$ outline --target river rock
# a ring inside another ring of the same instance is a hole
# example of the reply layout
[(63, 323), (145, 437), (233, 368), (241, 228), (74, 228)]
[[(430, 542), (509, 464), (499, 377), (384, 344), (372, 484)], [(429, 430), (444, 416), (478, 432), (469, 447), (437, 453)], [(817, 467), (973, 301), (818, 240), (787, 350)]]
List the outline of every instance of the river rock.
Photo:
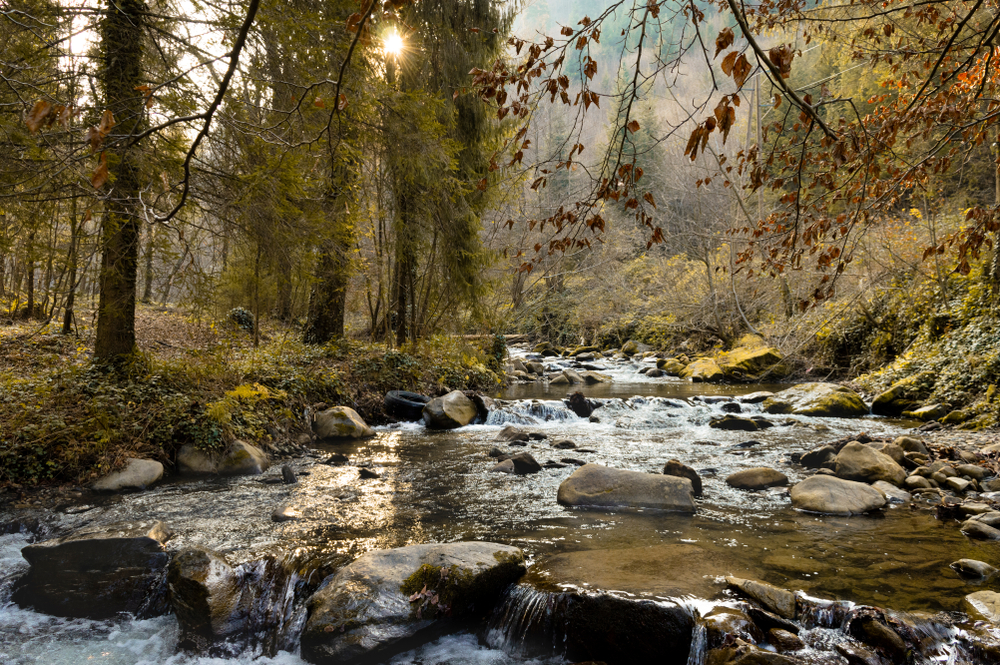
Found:
[(726, 377), (714, 359), (710, 358), (701, 358), (687, 365), (679, 375), (682, 378), (689, 379), (693, 382), (707, 382), (712, 383), (721, 381)]
[(218, 464), (217, 473), (224, 475), (260, 475), (270, 467), (270, 461), (267, 455), (257, 447), (243, 441), (236, 440), (229, 447)]
[(204, 451), (198, 448), (193, 444), (185, 444), (178, 450), (176, 461), (178, 469), (183, 473), (205, 474), (217, 472), (218, 464), (217, 460)]
[(829, 445), (825, 445), (812, 450), (802, 455), (798, 463), (807, 468), (826, 468), (833, 463), (837, 453), (835, 448)]
[(370, 552), (341, 569), (314, 594), (307, 603), (309, 615), (302, 637), (302, 657), (311, 662), (351, 663), (363, 659), (376, 659), (425, 631), (435, 634), (446, 628), (450, 619), (471, 619), (488, 615), (505, 589), (525, 572), (524, 555), (518, 548), (488, 542), (461, 542), (445, 544), (427, 544)]
[(513, 441), (517, 440), (524, 441), (529, 441), (529, 433), (513, 425), (506, 425), (498, 434), (496, 438), (497, 440), (506, 441)]
[(540, 376), (544, 374), (545, 370), (543, 363), (535, 360), (529, 360), (524, 363), (525, 367), (529, 370), (529, 372), (535, 375)]
[(554, 386), (559, 385), (570, 385), (573, 383), (569, 377), (567, 376), (565, 372), (561, 372), (549, 378), (549, 383)]
[(733, 431), (757, 431), (762, 428), (752, 419), (729, 414), (727, 415), (713, 419), (708, 423), (711, 428)]
[(970, 538), (984, 540), (1000, 540), (1000, 530), (981, 521), (973, 519), (969, 519), (961, 525), (961, 532)]
[(970, 559), (961, 559), (950, 564), (950, 567), (964, 577), (975, 579), (987, 579), (992, 577), (998, 572), (996, 568), (989, 564), (981, 561)]
[(583, 379), (585, 384), (590, 385), (602, 383), (608, 383), (612, 382), (612, 377), (594, 370), (590, 370), (578, 373)]
[(880, 509), (887, 503), (882, 493), (866, 484), (826, 475), (815, 475), (793, 486), (790, 493), (794, 508), (811, 512), (841, 515), (861, 514)]
[(580, 468), (559, 485), (557, 500), (562, 505), (602, 508), (644, 508), (693, 513), (695, 509), (692, 482), (686, 478), (615, 469), (595, 464), (587, 464)]
[(13, 598), (19, 605), (32, 607), (46, 614), (102, 620), (111, 618), (121, 612), (128, 612), (141, 618), (167, 613), (165, 577), (169, 558), (164, 546), (173, 533), (161, 521), (151, 525), (125, 524), (98, 531), (82, 531), (66, 536), (26, 546), (20, 552), (30, 565), (28, 572), (21, 580)]
[(967, 595), (963, 600), (963, 608), (972, 618), (987, 621), (996, 625), (1000, 625), (1000, 593), (992, 591), (980, 591)]
[(678, 460), (672, 459), (665, 464), (662, 471), (664, 475), (686, 478), (691, 482), (693, 491), (695, 496), (702, 496), (702, 482), (698, 473), (691, 467), (682, 463)]
[(707, 641), (709, 648), (715, 648), (727, 644), (732, 644), (738, 639), (753, 644), (762, 642), (764, 637), (762, 632), (748, 615), (738, 609), (725, 606), (718, 606), (703, 615), (703, 624), (706, 630)]
[(733, 577), (726, 577), (727, 584), (746, 596), (754, 600), (770, 611), (786, 619), (794, 620), (796, 616), (796, 597), (792, 592), (758, 581)]
[(795, 634), (787, 630), (779, 628), (771, 628), (768, 632), (767, 641), (774, 646), (776, 650), (783, 653), (797, 651), (805, 648), (804, 642)]
[(153, 460), (129, 458), (125, 467), (119, 471), (107, 475), (92, 484), (91, 489), (98, 491), (116, 492), (125, 489), (144, 489), (162, 478), (164, 469), (160, 462)]
[(657, 368), (666, 374), (672, 376), (679, 376), (683, 372), (686, 365), (674, 358), (667, 358), (657, 360)]
[(892, 443), (900, 447), (905, 452), (914, 452), (929, 456), (929, 451), (923, 442), (918, 438), (907, 436), (901, 436), (894, 439)]
[(527, 452), (523, 452), (509, 458), (508, 461), (513, 465), (515, 474), (520, 475), (527, 475), (537, 473), (541, 471), (541, 467), (537, 461)]
[(182, 550), (171, 561), (167, 578), (171, 591), (171, 603), (180, 628), (179, 646), (186, 651), (206, 654), (214, 644), (219, 644), (241, 631), (246, 618), (246, 609), (240, 607), (240, 591), (239, 578), (223, 556), (204, 548), (196, 547)]
[(872, 484), (872, 487), (882, 492), (890, 503), (900, 504), (908, 502), (912, 499), (912, 495), (906, 491), (902, 490), (894, 485), (885, 481), (879, 480)]
[(515, 467), (509, 456), (501, 460), (488, 470), (492, 473), (500, 473), (515, 474)]
[(774, 394), (763, 402), (763, 408), (769, 414), (790, 414), (812, 416), (843, 417), (856, 417), (868, 414), (868, 409), (859, 395), (848, 388), (836, 384), (819, 382), (799, 384)]
[(774, 469), (766, 467), (756, 467), (735, 472), (726, 478), (726, 483), (735, 488), (749, 490), (759, 490), (777, 486), (784, 486), (788, 484), (788, 478), (782, 473)]
[(958, 477), (948, 477), (944, 484), (951, 489), (958, 493), (963, 493), (968, 490), (974, 485), (971, 481)]
[(561, 439), (556, 441), (552, 445), (552, 447), (558, 449), (573, 449), (577, 448), (576, 444), (572, 440), (568, 439)]
[(950, 410), (946, 405), (938, 404), (933, 404), (915, 409), (906, 411), (902, 414), (904, 417), (909, 418), (926, 421), (936, 420), (946, 415)]
[(314, 415), (311, 426), (314, 434), (320, 439), (356, 439), (369, 437), (375, 434), (374, 430), (366, 424), (359, 414), (350, 407), (342, 406), (335, 406)]
[(430, 429), (451, 429), (467, 425), (475, 419), (478, 413), (476, 406), (462, 391), (456, 390), (441, 397), (434, 398), (424, 407), (423, 416), (425, 426)]
[(788, 374), (788, 369), (783, 363), (783, 357), (778, 348), (759, 345), (753, 348), (747, 347), (739, 347), (728, 352), (720, 355), (718, 365), (727, 378), (734, 381), (751, 382), (758, 382), (765, 377), (782, 377)]
[(578, 417), (585, 418), (589, 418), (595, 409), (594, 405), (584, 396), (582, 392), (576, 391), (570, 395), (567, 401), (567, 405)]
[(835, 473), (839, 478), (870, 483), (880, 480), (889, 482), (897, 486), (902, 485), (907, 476), (906, 471), (889, 456), (861, 443), (851, 442), (842, 449), (835, 459)]

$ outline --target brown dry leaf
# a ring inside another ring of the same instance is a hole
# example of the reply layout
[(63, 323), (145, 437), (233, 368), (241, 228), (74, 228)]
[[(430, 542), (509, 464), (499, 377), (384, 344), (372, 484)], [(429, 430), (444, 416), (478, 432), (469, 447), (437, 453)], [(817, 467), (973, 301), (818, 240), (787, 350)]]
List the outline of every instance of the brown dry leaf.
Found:
[(632, 121), (628, 123), (627, 128), (629, 132), (633, 133), (637, 132), (640, 128), (640, 124), (636, 120), (632, 120)]
[(98, 129), (102, 138), (106, 137), (110, 132), (112, 128), (117, 124), (110, 109), (105, 109), (102, 116)]
[(100, 156), (99, 165), (91, 177), (91, 184), (96, 189), (100, 189), (107, 181), (109, 177), (109, 173), (106, 156), (103, 151)]
[(101, 136), (100, 131), (94, 126), (90, 126), (86, 133), (86, 137), (89, 143), (90, 143), (91, 153), (95, 152), (99, 149), (103, 139)]
[(35, 134), (40, 129), (53, 107), (49, 102), (40, 99), (36, 101), (31, 110), (27, 115), (25, 121), (30, 133)]

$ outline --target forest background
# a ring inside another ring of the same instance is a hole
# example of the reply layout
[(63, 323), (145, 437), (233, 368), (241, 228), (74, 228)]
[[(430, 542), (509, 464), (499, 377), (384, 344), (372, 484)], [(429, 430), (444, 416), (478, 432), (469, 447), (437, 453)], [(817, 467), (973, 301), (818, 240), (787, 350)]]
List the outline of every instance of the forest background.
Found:
[(536, 2), (519, 5), (483, 0), (368, 2), (253, 0), (243, 3), (17, 0), (0, 5), (0, 301), (1, 307), (0, 482), (82, 482), (139, 453), (169, 461), (180, 442), (220, 451), (234, 437), (277, 442), (294, 439), (303, 409), (318, 402), (349, 404), (374, 419), (384, 390), (497, 389), (504, 379), (502, 334), (517, 333), (563, 346), (619, 347), (630, 339), (666, 353), (694, 356), (728, 350), (750, 332), (779, 348), (799, 377), (854, 380), (871, 395), (897, 384), (918, 400), (945, 402), (975, 428), (996, 424), (1000, 338), (995, 308), (1000, 272), (995, 245), (1000, 184), (997, 144), (996, 14), (981, 2), (851, 3)]

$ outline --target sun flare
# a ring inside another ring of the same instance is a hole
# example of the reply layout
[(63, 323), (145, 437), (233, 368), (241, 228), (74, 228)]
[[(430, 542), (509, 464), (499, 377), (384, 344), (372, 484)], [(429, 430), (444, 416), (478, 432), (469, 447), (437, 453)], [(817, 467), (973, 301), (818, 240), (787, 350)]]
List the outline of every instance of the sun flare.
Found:
[(402, 37), (398, 33), (394, 32), (386, 37), (383, 43), (383, 47), (386, 54), (389, 55), (398, 56), (401, 52), (404, 46)]

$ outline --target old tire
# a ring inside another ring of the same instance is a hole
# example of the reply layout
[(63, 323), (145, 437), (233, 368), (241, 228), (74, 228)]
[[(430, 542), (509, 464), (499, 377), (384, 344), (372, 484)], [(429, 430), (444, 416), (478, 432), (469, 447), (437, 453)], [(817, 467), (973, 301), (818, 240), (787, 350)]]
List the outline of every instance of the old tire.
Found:
[(389, 391), (384, 397), (384, 407), (386, 413), (400, 420), (411, 421), (421, 420), (424, 406), (430, 401), (431, 397), (408, 391)]

